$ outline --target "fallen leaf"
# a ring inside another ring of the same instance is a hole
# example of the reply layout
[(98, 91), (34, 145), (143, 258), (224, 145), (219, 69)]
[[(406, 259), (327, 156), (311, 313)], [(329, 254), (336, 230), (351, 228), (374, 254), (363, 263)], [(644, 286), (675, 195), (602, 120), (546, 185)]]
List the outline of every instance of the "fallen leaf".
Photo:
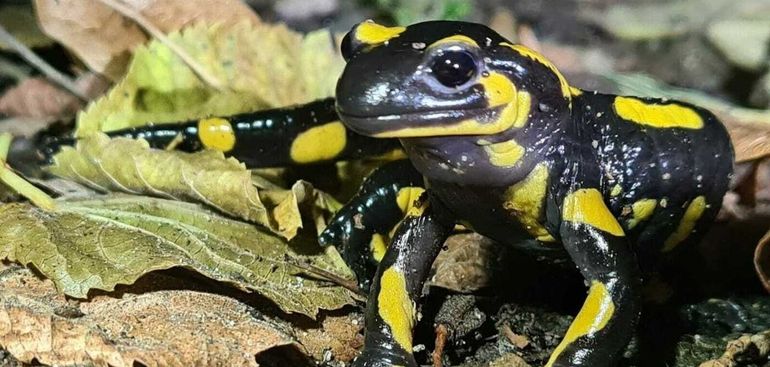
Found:
[(445, 243), (447, 250), (441, 252), (434, 263), (433, 270), (435, 275), (430, 279), (430, 284), (459, 292), (471, 292), (490, 285), (492, 269), (498, 265), (496, 261), (501, 248), (491, 240), (475, 233), (452, 235)]
[[(747, 122), (749, 123), (734, 122), (727, 125), (733, 145), (737, 162), (744, 162), (770, 156), (770, 123), (763, 124)], [(723, 120), (731, 121), (730, 115), (722, 117)]]
[(27, 204), (12, 203), (0, 206), (0, 257), (34, 267), (54, 282), (60, 291), (72, 297), (85, 298), (91, 289), (112, 290), (119, 284), (131, 284), (148, 272), (180, 266), (196, 271), (207, 277), (244, 289), (254, 290), (274, 301), (282, 310), (313, 316), (321, 309), (336, 309), (353, 301), (347, 290), (308, 275), (291, 265), (292, 261), (302, 261), (346, 279), (353, 279), (348, 269), (340, 267), (338, 259), (323, 254), (314, 239), (300, 237), (289, 243), (252, 225), (225, 218), (194, 204), (139, 196), (110, 196), (99, 200), (57, 201), (57, 211), (48, 212)]
[[(142, 194), (203, 203), (229, 215), (263, 225), (284, 237), (292, 239), (302, 225), (300, 205), (305, 202), (315, 203), (319, 195), (308, 183), (298, 183), (290, 190), (258, 190), (253, 181), (251, 172), (241, 163), (233, 158), (225, 158), (221, 152), (211, 150), (192, 153), (151, 149), (146, 141), (122, 138), (110, 139), (102, 133), (79, 141), (75, 148), (65, 147), (53, 158), (54, 164), (48, 168), (52, 174), (71, 179), (102, 191), (118, 191), (135, 194)], [(316, 207), (324, 211), (336, 210), (336, 207)]]
[(27, 363), (36, 361), (42, 364), (64, 366), (87, 365), (123, 367), (139, 364), (149, 366), (197, 366), (204, 365), (257, 366), (254, 356), (277, 346), (292, 346), (301, 354), (301, 348), (281, 327), (264, 320), (254, 309), (227, 297), (191, 291), (160, 291), (139, 295), (126, 294), (120, 299), (109, 297), (100, 297), (90, 302), (69, 301), (62, 295), (58, 294), (50, 281), (38, 278), (25, 268), (4, 265), (0, 282), (0, 344), (13, 356)]
[[(72, 119), (83, 106), (81, 101), (69, 92), (58, 87), (42, 77), (34, 77), (25, 79), (15, 86), (7, 90), (0, 98), (0, 113), (9, 117), (5, 122), (11, 119), (16, 123), (5, 123), (0, 126), (0, 130), (11, 132), (15, 136), (31, 137), (51, 124), (56, 121), (63, 121)], [(90, 98), (94, 98), (106, 91), (109, 86), (105, 79), (93, 73), (89, 72), (78, 77), (75, 81), (75, 85), (82, 93)]]
[(218, 91), (202, 83), (193, 71), (167, 47), (160, 42), (154, 41), (137, 49), (125, 78), (105, 97), (92, 104), (78, 117), (76, 135), (81, 137), (99, 131), (110, 131), (153, 123), (179, 122), (207, 116), (225, 116), (267, 108), (280, 107), (307, 102), (333, 95), (336, 81), (345, 64), (327, 30), (317, 31), (304, 36), (291, 31), (283, 25), (255, 25), (242, 23), (231, 27), (215, 26), (199, 24), (168, 35), (173, 42), (183, 48), (226, 87), (225, 92)]
[[(147, 37), (142, 29), (132, 21), (119, 14), (111, 8), (96, 0), (35, 0), (38, 20), (44, 32), (70, 49), (92, 70), (105, 75), (115, 81), (124, 74), (132, 52), (135, 48), (147, 41)], [(167, 34), (197, 22), (232, 25), (241, 22), (259, 23), (259, 19), (250, 8), (241, 1), (233, 0), (222, 0), (214, 2), (203, 0), (124, 0), (124, 4), (136, 10), (155, 26)]]
[(80, 101), (73, 95), (53, 85), (44, 78), (40, 77), (35, 77), (24, 80), (18, 85), (6, 91), (0, 98), (0, 113), (10, 116), (21, 116), (25, 117), (49, 120), (67, 116), (74, 116), (77, 111), (81, 108)]
[(317, 360), (322, 361), (329, 359), (346, 363), (351, 361), (359, 354), (359, 350), (363, 347), (363, 337), (361, 331), (363, 329), (364, 321), (360, 314), (347, 314), (338, 316), (330, 315), (325, 316), (320, 326), (311, 328), (303, 328), (296, 333), (297, 340), (307, 349), (309, 354)]

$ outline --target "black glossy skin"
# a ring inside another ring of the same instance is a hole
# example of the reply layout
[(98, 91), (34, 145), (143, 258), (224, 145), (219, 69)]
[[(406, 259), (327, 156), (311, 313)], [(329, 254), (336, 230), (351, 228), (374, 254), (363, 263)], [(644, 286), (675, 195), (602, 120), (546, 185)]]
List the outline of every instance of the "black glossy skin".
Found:
[[(463, 223), (484, 235), (515, 246), (538, 234), (544, 248), (564, 248), (592, 288), (582, 311), (546, 366), (613, 366), (631, 337), (640, 311), (640, 288), (644, 271), (654, 266), (663, 253), (676, 250), (683, 240), (693, 240), (710, 224), (719, 209), (732, 171), (733, 151), (726, 130), (710, 112), (686, 103), (648, 99), (634, 99), (643, 118), (625, 118), (619, 114), (624, 105), (614, 96), (563, 88), (563, 78), (542, 59), (528, 57), (510, 46), (498, 35), (482, 25), (454, 22), (429, 22), (412, 25), (383, 41), (374, 42), (357, 27), (345, 38), (348, 62), (337, 88), (337, 107), (343, 122), (351, 129), (366, 135), (399, 137), (409, 157), (430, 188), (425, 196), (429, 210), (409, 216), (399, 227), (373, 281), (367, 309), (365, 347), (355, 366), (417, 365), (411, 355), (411, 326), (415, 319), (405, 311), (404, 320), (394, 320), (388, 305), (399, 304), (404, 311), (417, 302), (429, 267), (453, 223)], [(482, 78), (491, 73), (503, 74), (518, 91), (530, 94), (525, 125), (490, 133), (483, 128), (499, 119), (501, 107), (492, 105)], [(448, 88), (434, 78), (428, 65), (435, 65), (436, 50), (450, 47), (475, 54), (476, 76), (460, 87)], [(519, 196), (536, 200), (537, 211), (508, 201), (507, 193), (537, 171), (548, 175), (533, 186), (545, 191), (541, 199), (533, 189)], [(521, 157), (506, 165), (495, 164), (484, 146), (512, 139), (525, 149)], [(644, 199), (654, 199), (657, 205), (632, 228), (635, 204)], [(469, 37), (476, 42), (433, 43), (456, 34)], [(457, 122), (472, 118), (477, 122), (458, 131)], [(403, 274), (406, 280), (405, 286), (393, 281), (393, 274)], [(687, 119), (701, 121), (699, 126), (686, 125)], [(532, 229), (539, 226), (548, 232), (544, 235)], [(407, 128), (426, 128), (416, 132)]]
[[(333, 157), (314, 160), (307, 162), (294, 162), (290, 155), (290, 147), (293, 140), (299, 135), (309, 129), (339, 120), (335, 107), (334, 98), (329, 98), (302, 105), (247, 113), (220, 118), (230, 123), (235, 143), (232, 149), (224, 151), (226, 155), (235, 157), (250, 168), (283, 166), (303, 164), (316, 164), (339, 160), (354, 159), (388, 153), (401, 147), (395, 139), (374, 139), (346, 130), (346, 142), (343, 150)], [(173, 143), (175, 149), (191, 152), (204, 149), (199, 130), (199, 119), (180, 123), (151, 125), (108, 132), (113, 137), (143, 138), (153, 147), (163, 149)], [(44, 155), (50, 156), (58, 151), (59, 146), (73, 144), (75, 139), (56, 139), (45, 144)]]
[(418, 187), (423, 186), (423, 178), (418, 171), (414, 168), (409, 160), (402, 159), (387, 163), (381, 166), (368, 176), (357, 193), (341, 210), (336, 213), (334, 218), (327, 228), (319, 237), (319, 241), (323, 246), (334, 245), (339, 249), (343, 258), (349, 267), (357, 274), (360, 288), (368, 290), (379, 262), (373, 258), (370, 246), (373, 234), (379, 234), (387, 238), (396, 224), (404, 218), (404, 212), (397, 204), (397, 197), (400, 190), (409, 187)]

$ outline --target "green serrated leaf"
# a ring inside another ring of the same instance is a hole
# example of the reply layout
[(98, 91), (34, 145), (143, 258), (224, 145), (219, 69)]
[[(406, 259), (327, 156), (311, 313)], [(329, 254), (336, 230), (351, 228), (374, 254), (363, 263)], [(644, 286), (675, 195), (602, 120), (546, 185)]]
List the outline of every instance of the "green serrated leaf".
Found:
[(347, 290), (304, 274), (287, 261), (287, 257), (302, 260), (345, 278), (351, 278), (349, 271), (336, 267), (337, 261), (323, 254), (317, 244), (298, 239), (289, 243), (254, 226), (220, 216), (195, 204), (137, 196), (111, 196), (100, 200), (59, 201), (55, 212), (48, 212), (27, 204), (8, 204), (0, 206), (0, 257), (33, 266), (54, 282), (59, 290), (70, 296), (84, 298), (91, 289), (112, 290), (118, 284), (129, 284), (150, 271), (179, 267), (189, 268), (213, 279), (258, 292), (276, 302), (284, 311), (302, 313), (312, 317), (321, 309), (336, 309), (353, 301)]
[[(150, 149), (147, 141), (122, 138), (111, 139), (103, 134), (96, 134), (79, 141), (75, 148), (66, 146), (53, 158), (54, 164), (48, 168), (52, 173), (103, 191), (117, 191), (134, 194), (142, 194), (202, 203), (210, 206), (228, 215), (266, 226), (277, 234), (289, 239), (293, 238), (302, 224), (300, 203), (307, 202), (313, 203), (319, 194), (307, 183), (298, 183), (290, 190), (280, 189), (260, 190), (255, 186), (251, 173), (243, 164), (232, 158), (227, 158), (219, 151), (206, 151), (191, 153)], [(318, 208), (322, 210), (333, 209), (328, 207)]]
[(154, 123), (178, 122), (213, 115), (223, 116), (269, 108), (303, 103), (333, 95), (337, 77), (341, 73), (344, 63), (328, 31), (322, 30), (303, 36), (282, 25), (255, 25), (244, 23), (227, 27), (198, 24), (169, 35), (169, 39), (187, 52), (212, 75), (224, 83), (226, 91), (218, 91), (203, 83), (184, 62), (162, 43), (154, 41), (137, 49), (124, 79), (103, 98), (90, 105), (78, 118), (76, 136), (83, 137), (98, 131), (108, 131)]

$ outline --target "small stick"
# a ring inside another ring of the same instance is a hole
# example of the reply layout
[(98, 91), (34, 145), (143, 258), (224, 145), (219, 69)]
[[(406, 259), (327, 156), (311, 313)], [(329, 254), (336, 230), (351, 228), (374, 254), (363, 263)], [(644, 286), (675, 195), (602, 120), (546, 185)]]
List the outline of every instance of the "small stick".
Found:
[(73, 80), (57, 70), (36, 54), (29, 48), (18, 40), (0, 24), (0, 40), (7, 44), (31, 65), (41, 72), (50, 80), (68, 91), (84, 102), (88, 102), (91, 99), (81, 91), (79, 89)]
[(366, 294), (360, 289), (355, 281), (348, 280), (341, 277), (324, 269), (322, 269), (306, 261), (294, 258), (288, 257), (285, 259), (292, 265), (307, 272), (318, 276), (338, 285), (351, 291), (360, 296), (366, 297)]
[(432, 354), (433, 367), (443, 367), (442, 358), (443, 354), (449, 334), (449, 331), (446, 325), (442, 324), (438, 324), (435, 329), (436, 336), (435, 341), (435, 348)]
[(188, 53), (181, 47), (172, 41), (159, 29), (149, 20), (129, 6), (114, 0), (98, 0), (127, 18), (131, 19), (151, 35), (166, 46), (179, 57), (194, 71), (199, 78), (216, 90), (221, 91), (225, 89), (223, 83), (217, 78), (211, 74)]

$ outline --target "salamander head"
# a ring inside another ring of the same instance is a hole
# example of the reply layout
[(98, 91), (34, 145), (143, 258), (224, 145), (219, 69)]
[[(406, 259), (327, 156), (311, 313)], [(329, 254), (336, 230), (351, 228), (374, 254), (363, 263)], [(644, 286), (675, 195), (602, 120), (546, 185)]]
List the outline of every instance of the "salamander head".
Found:
[(560, 119), (570, 113), (570, 89), (565, 80), (552, 65), (538, 54), (522, 46), (512, 44), (486, 26), (472, 23), (445, 21), (431, 21), (404, 27), (385, 27), (368, 21), (356, 25), (343, 40), (342, 51), (348, 63), (337, 85), (337, 109), (344, 123), (353, 130), (368, 136), (402, 138), (474, 135), (493, 135), (522, 128), (535, 119)]

